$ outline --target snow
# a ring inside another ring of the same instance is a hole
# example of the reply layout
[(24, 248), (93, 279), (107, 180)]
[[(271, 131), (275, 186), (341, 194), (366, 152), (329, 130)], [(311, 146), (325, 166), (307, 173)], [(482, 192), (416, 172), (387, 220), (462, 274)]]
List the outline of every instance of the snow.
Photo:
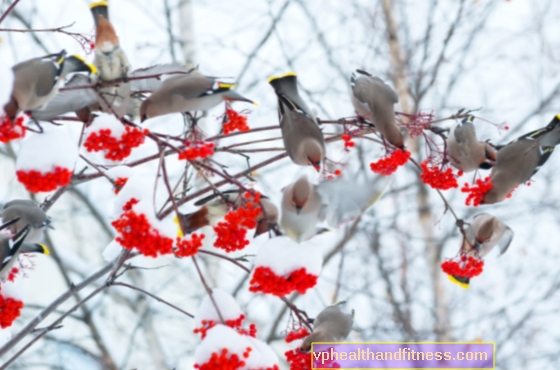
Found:
[(69, 135), (65, 127), (59, 127), (43, 125), (44, 133), (28, 133), (25, 138), (21, 143), (21, 147), (17, 157), (16, 170), (37, 170), (43, 172), (50, 172), (57, 166), (68, 169), (73, 169), (78, 157), (78, 151), (77, 144)]
[(130, 167), (122, 165), (121, 166), (117, 166), (113, 167), (106, 171), (106, 174), (110, 177), (115, 180), (119, 178), (127, 178), (127, 179), (133, 176), (134, 174), (134, 169)]
[[(233, 296), (221, 289), (217, 288), (212, 291), (212, 295), (221, 315), (224, 320), (234, 320), (239, 318), (243, 313)], [(220, 317), (209, 295), (205, 296), (197, 310), (195, 316), (195, 327), (201, 327), (202, 325), (201, 320), (210, 320), (216, 322), (221, 322)]]
[(107, 246), (102, 253), (104, 260), (108, 262), (112, 262), (120, 253), (122, 249), (121, 245), (115, 240), (112, 240)]
[(264, 266), (271, 268), (278, 276), (285, 276), (298, 269), (305, 268), (309, 274), (315, 275), (319, 275), (321, 271), (323, 261), (320, 249), (315, 246), (311, 243), (306, 242), (299, 244), (286, 236), (280, 236), (266, 241), (260, 248), (255, 259), (255, 267)]
[(20, 301), (24, 301), (23, 292), (23, 290), (14, 282), (8, 281), (6, 281), (0, 284), (0, 294), (5, 297), (8, 298), (12, 298)]
[(262, 369), (271, 368), (275, 365), (279, 366), (279, 362), (278, 357), (272, 348), (262, 341), (258, 339), (249, 337), (248, 338), (252, 345), (253, 350), (252, 350), (250, 355), (246, 362), (246, 369)]
[(197, 346), (194, 357), (197, 364), (204, 364), (211, 358), (212, 353), (221, 351), (222, 348), (227, 348), (229, 354), (236, 354), (241, 358), (247, 347), (252, 347), (252, 344), (247, 337), (238, 333), (233, 329), (222, 324), (218, 324), (207, 332), (207, 335), (203, 341)]
[(125, 126), (112, 114), (104, 113), (100, 113), (94, 120), (90, 126), (85, 130), (84, 137), (87, 138), (90, 134), (94, 132), (98, 133), (102, 129), (111, 129), (111, 136), (119, 139), (125, 131)]

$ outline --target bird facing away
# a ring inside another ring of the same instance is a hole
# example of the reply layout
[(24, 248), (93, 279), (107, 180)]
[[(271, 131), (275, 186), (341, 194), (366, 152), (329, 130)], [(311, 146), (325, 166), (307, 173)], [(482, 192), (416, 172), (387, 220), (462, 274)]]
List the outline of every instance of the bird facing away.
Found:
[(482, 204), (491, 204), (503, 201), (510, 192), (518, 185), (527, 182), (546, 162), (560, 141), (560, 114), (555, 116), (549, 124), (545, 127), (526, 134), (499, 149), (497, 155), (497, 160), (491, 172), (491, 179), (492, 187), (483, 197)]
[[(247, 203), (253, 201), (254, 197), (244, 198), (244, 191), (234, 190), (225, 191), (220, 194), (213, 194), (198, 201), (194, 204), (201, 208), (193, 213), (181, 215), (187, 233), (191, 233), (205, 226), (213, 226), (230, 210), (230, 205), (235, 209)], [(278, 217), (278, 208), (272, 203), (268, 197), (261, 196), (260, 200), (264, 211), (260, 213), (256, 220), (257, 224), (255, 233), (255, 237), (268, 231), (277, 225)]]
[(0, 226), (0, 229), (7, 229), (11, 231), (12, 235), (16, 234), (22, 230), (28, 225), (31, 226), (28, 235), (27, 233), (26, 241), (30, 243), (37, 243), (43, 240), (45, 227), (52, 228), (50, 217), (42, 210), (38, 206), (34, 201), (28, 200), (15, 200), (5, 203), (0, 215), (4, 224)]
[(242, 101), (254, 104), (254, 102), (242, 96), (233, 90), (230, 90), (236, 85), (220, 82), (216, 78), (204, 76), (196, 71), (194, 71), (188, 74), (172, 76), (163, 81), (160, 87), (152, 93), (152, 95), (143, 102), (140, 107), (140, 117), (142, 122), (147, 119), (173, 113), (179, 113), (199, 111), (206, 111), (219, 104), (225, 101)]
[(49, 101), (55, 97), (58, 91), (60, 81), (64, 79), (67, 74), (74, 72), (86, 72), (97, 73), (95, 67), (86, 63), (81, 57), (74, 55), (67, 57), (64, 50), (59, 53), (29, 60), (19, 63), (12, 67), (14, 78), (12, 92), (9, 101), (5, 104), (4, 109), (7, 116), (13, 121), (19, 112), (38, 109), (46, 105)]
[(313, 323), (313, 331), (309, 336), (305, 338), (300, 348), (302, 351), (306, 352), (310, 351), (312, 342), (340, 342), (345, 340), (351, 332), (353, 324), (354, 311), (352, 309), (351, 313), (344, 313), (340, 307), (346, 303), (343, 301), (327, 307), (316, 317)]
[(497, 158), (496, 150), (488, 143), (478, 141), (474, 124), (473, 125), (474, 116), (469, 115), (459, 123), (455, 124), (451, 130), (447, 142), (448, 158), (451, 164), (456, 168), (466, 173), (474, 171), (477, 169), (491, 169)]
[(2, 234), (0, 234), (0, 280), (4, 281), (6, 277), (9, 273), (17, 260), (18, 255), (21, 253), (35, 253), (50, 254), (50, 253), (47, 247), (41, 244), (33, 244), (25, 242), (27, 234), (30, 232), (31, 226), (27, 225), (21, 230), (13, 236)]
[(372, 183), (358, 184), (354, 181), (341, 178), (325, 181), (317, 185), (311, 184), (306, 175), (302, 175), (297, 181), (284, 188), (281, 205), (281, 215), (280, 226), (289, 237), (299, 242), (307, 240), (316, 234), (316, 224), (320, 221), (326, 220), (331, 227), (337, 227), (344, 221), (358, 216), (377, 201), (383, 194), (389, 183), (381, 190)]
[[(487, 213), (482, 213), (474, 216), (472, 223), (465, 228), (465, 234), (466, 238), (464, 238), (461, 249), (461, 254), (476, 256), (481, 259), (489, 253), (493, 249), (498, 246), (501, 255), (505, 253), (509, 247), (514, 236), (513, 230), (499, 219)], [(466, 288), (468, 287), (470, 281), (469, 277), (450, 276), (451, 280)]]
[(404, 148), (404, 138), (396, 123), (395, 117), (394, 106), (398, 101), (398, 97), (395, 91), (381, 79), (373, 76), (364, 71), (357, 70), (351, 77), (351, 82), (352, 92), (351, 99), (357, 113), (368, 121), (372, 122), (383, 138), (396, 147), (402, 149)]
[(321, 168), (321, 164), (325, 157), (326, 153), (324, 137), (322, 132), (317, 124), (316, 119), (308, 107), (299, 94), (297, 86), (297, 74), (290, 72), (283, 75), (270, 77), (268, 81), (273, 87), (278, 98), (278, 104), (280, 125), (285, 149), (288, 155), (295, 164), (304, 166), (311, 165), (319, 172)]

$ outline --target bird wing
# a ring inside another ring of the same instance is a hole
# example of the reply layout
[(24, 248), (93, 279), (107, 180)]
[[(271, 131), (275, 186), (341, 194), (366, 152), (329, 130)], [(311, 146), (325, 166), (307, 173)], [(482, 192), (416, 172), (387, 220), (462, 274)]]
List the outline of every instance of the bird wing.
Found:
[[(31, 111), (32, 116), (38, 120), (49, 121), (56, 117), (69, 112), (74, 112), (91, 105), (97, 103), (97, 97), (93, 89), (89, 88), (81, 88), (70, 90), (60, 91), (46, 106), (41, 109), (36, 109)], [(64, 87), (71, 87), (90, 86), (91, 82), (88, 76), (81, 74), (75, 74), (65, 85)]]
[(27, 226), (8, 240), (8, 248), (7, 253), (4, 254), (0, 267), (0, 271), (4, 272), (3, 269), (9, 264), (12, 259), (16, 254), (22, 245), (24, 241), (30, 230), (30, 225)]
[(36, 74), (39, 76), (36, 80), (35, 91), (38, 96), (45, 96), (49, 94), (52, 90), (58, 79), (60, 72), (61, 67), (51, 62), (41, 62), (36, 64), (35, 63), (33, 70), (29, 70), (31, 74)]
[(150, 92), (155, 90), (161, 86), (165, 76), (179, 76), (187, 73), (190, 69), (185, 66), (178, 63), (173, 63), (169, 64), (162, 64), (136, 70), (131, 73), (129, 77), (136, 78), (157, 75), (161, 75), (158, 77), (154, 77), (131, 80), (131, 90), (132, 94), (135, 94), (143, 92)]
[(500, 251), (500, 255), (502, 255), (506, 252), (510, 245), (514, 236), (514, 233), (512, 229), (508, 226), (507, 225), (503, 235), (498, 244), (498, 246)]
[(321, 201), (323, 206), (322, 219), (326, 219), (330, 226), (337, 227), (342, 221), (359, 216), (363, 212), (372, 205), (379, 200), (388, 188), (391, 182), (391, 179), (380, 189), (370, 182), (363, 184), (357, 184), (353, 181), (339, 178), (337, 179), (323, 182), (317, 185), (317, 191), (321, 197)]

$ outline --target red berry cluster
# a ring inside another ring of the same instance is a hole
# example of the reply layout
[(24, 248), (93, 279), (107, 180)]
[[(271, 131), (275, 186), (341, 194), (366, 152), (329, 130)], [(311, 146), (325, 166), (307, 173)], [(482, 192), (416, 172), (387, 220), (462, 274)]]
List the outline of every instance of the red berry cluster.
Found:
[(239, 328), (237, 329), (238, 333), (243, 335), (250, 336), (254, 338), (256, 338), (257, 328), (256, 330), (256, 325), (252, 323), (252, 324), (249, 325), (249, 329)]
[[(250, 243), (246, 238), (247, 230), (255, 228), (257, 224), (256, 219), (262, 212), (261, 208), (254, 204), (260, 202), (260, 193), (256, 192), (253, 201), (255, 202), (247, 202), (244, 207), (240, 207), (227, 213), (224, 221), (217, 223), (213, 228), (216, 234), (216, 238), (214, 246), (229, 252), (243, 249)], [(251, 197), (250, 193), (245, 193), (245, 198)]]
[(236, 130), (241, 131), (249, 131), (250, 127), (247, 124), (247, 117), (241, 114), (230, 108), (227, 108), (225, 118), (223, 125), (223, 134), (226, 135)]
[(286, 360), (290, 366), (289, 369), (292, 370), (311, 370), (311, 362), (312, 360), (310, 351), (309, 353), (303, 352), (298, 348), (285, 352)]
[(421, 180), (426, 184), (430, 186), (435, 189), (446, 190), (453, 188), (458, 188), (458, 184), (455, 176), (454, 176), (452, 168), (448, 167), (446, 171), (442, 171), (436, 166), (429, 166), (429, 161), (426, 160), (421, 163), (421, 167), (423, 171), (420, 175)]
[(309, 331), (306, 328), (302, 327), (298, 329), (293, 331), (291, 331), (286, 335), (285, 342), (289, 343), (296, 340), (304, 338), (310, 335)]
[(459, 261), (455, 260), (448, 260), (444, 261), (441, 265), (442, 271), (449, 275), (472, 278), (481, 274), (483, 271), (484, 262), (480, 259), (474, 256), (470, 256), (462, 255)]
[(200, 158), (204, 158), (214, 155), (214, 149), (215, 145), (213, 142), (197, 141), (192, 142), (190, 141), (185, 141), (186, 149), (179, 154), (178, 159), (181, 160), (187, 160), (191, 161)]
[(13, 267), (10, 271), (7, 277), (7, 281), (9, 281), (14, 282), (15, 278), (19, 272), (19, 269), (17, 267)]
[(193, 233), (190, 240), (183, 238), (177, 238), (175, 252), (175, 256), (180, 257), (189, 257), (195, 255), (198, 251), (198, 249), (202, 247), (202, 241), (206, 236), (202, 234)]
[(261, 292), (265, 294), (270, 294), (282, 297), (294, 291), (298, 291), (300, 294), (304, 294), (310, 288), (315, 287), (319, 276), (308, 274), (305, 268), (298, 269), (290, 273), (288, 277), (277, 276), (269, 267), (259, 266), (254, 270), (249, 289), (252, 292)]
[(474, 207), (476, 207), (481, 204), (483, 198), (486, 193), (493, 188), (493, 186), (488, 175), (485, 179), (477, 179), (474, 186), (470, 186), (466, 182), (460, 192), (469, 193), (466, 199), (465, 203), (468, 207), (472, 201)]
[(14, 321), (21, 315), (21, 309), (24, 307), (23, 302), (17, 300), (13, 298), (6, 298), (0, 294), (0, 328), (4, 329), (11, 326)]
[[(245, 362), (235, 353), (230, 355), (228, 353), (228, 348), (224, 348), (218, 353), (216, 352), (212, 353), (211, 357), (206, 363), (202, 364), (195, 364), (194, 367), (195, 369), (204, 370), (234, 370), (241, 369), (245, 366)], [(246, 359), (248, 358), (252, 349), (248, 346), (242, 356)]]
[(398, 168), (403, 165), (407, 162), (411, 155), (409, 151), (399, 149), (396, 150), (389, 156), (381, 159), (376, 162), (370, 163), (370, 167), (373, 172), (380, 174), (384, 176), (388, 176), (395, 172)]
[(88, 152), (92, 152), (105, 151), (104, 157), (114, 161), (120, 161), (128, 157), (131, 153), (132, 149), (141, 145), (145, 140), (144, 133), (139, 129), (126, 126), (125, 131), (119, 139), (111, 135), (111, 129), (102, 129), (97, 132), (92, 132), (84, 142), (84, 146)]
[(349, 148), (351, 148), (355, 146), (355, 142), (353, 140), (352, 136), (348, 134), (342, 134), (342, 136), (341, 137), (344, 142), (344, 146), (346, 151), (349, 151)]
[(124, 213), (118, 219), (112, 222), (112, 226), (121, 234), (115, 240), (125, 248), (130, 249), (136, 248), (141, 254), (155, 258), (159, 254), (164, 255), (172, 252), (173, 240), (170, 238), (161, 236), (158, 231), (153, 229), (147, 218), (144, 214), (138, 214), (132, 210), (132, 206), (139, 201), (132, 199), (123, 206)]
[(69, 184), (73, 173), (71, 170), (57, 166), (53, 172), (48, 172), (44, 174), (35, 170), (26, 171), (20, 170), (16, 171), (18, 181), (24, 185), (27, 190), (33, 193), (54, 191), (59, 187), (65, 186)]
[(13, 140), (24, 137), (26, 132), (25, 126), (23, 124), (24, 118), (25, 117), (21, 116), (17, 118), (13, 124), (9, 117), (4, 117), (0, 122), (0, 142), (7, 143)]
[(116, 179), (114, 183), (115, 187), (114, 188), (114, 193), (117, 194), (120, 192), (128, 180), (128, 178), (124, 178), (120, 177)]

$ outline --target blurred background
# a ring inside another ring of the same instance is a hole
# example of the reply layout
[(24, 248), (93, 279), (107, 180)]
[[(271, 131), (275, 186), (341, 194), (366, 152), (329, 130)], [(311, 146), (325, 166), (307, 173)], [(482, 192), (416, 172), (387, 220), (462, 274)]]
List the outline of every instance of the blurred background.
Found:
[[(355, 115), (349, 96), (351, 72), (358, 67), (382, 78), (398, 91), (400, 113), (433, 112), (438, 119), (448, 117), (462, 108), (476, 109), (478, 138), (502, 145), (524, 133), (546, 125), (560, 109), (560, 2), (551, 0), (235, 0), (110, 0), (110, 17), (133, 69), (174, 61), (198, 67), (204, 75), (230, 77), (240, 83), (237, 91), (260, 104), (250, 108), (249, 125), (253, 128), (278, 124), (276, 97), (266, 78), (289, 71), (297, 72), (301, 94), (320, 119), (336, 119)], [(444, 193), (457, 215), (467, 221), (482, 211), (499, 217), (516, 232), (508, 253), (497, 259), (497, 250), (485, 258), (485, 273), (473, 279), (467, 291), (451, 283), (439, 268), (443, 259), (455, 256), (462, 240), (454, 220), (435, 191), (420, 182), (417, 169), (409, 164), (397, 172), (385, 196), (356, 223), (352, 222), (309, 241), (324, 252), (324, 267), (317, 286), (302, 296), (294, 294), (287, 298), (312, 317), (334, 301), (345, 299), (356, 312), (355, 330), (348, 341), (495, 341), (498, 369), (560, 369), (560, 331), (556, 328), (560, 314), (560, 231), (558, 154), (554, 154), (529, 186), (519, 186), (512, 198), (494, 206), (465, 207), (465, 195), (455, 188)], [(64, 320), (62, 328), (50, 332), (17, 360), (12, 369), (191, 369), (199, 337), (193, 333), (194, 321), (144, 295), (123, 287), (111, 287)], [(23, 316), (8, 330), (14, 333), (59, 295), (107, 263), (101, 253), (116, 235), (111, 223), (115, 196), (108, 180), (100, 179), (71, 188), (49, 211), (55, 230), (49, 231), (47, 241), (54, 251), (53, 256), (38, 256), (24, 262), (33, 265), (17, 283), (25, 294)], [(200, 258), (208, 284), (232, 293), (258, 331), (257, 337), (269, 343), (279, 356), (284, 370), (283, 353), (293, 347), (282, 340), (292, 324), (290, 311), (280, 299), (248, 292), (248, 274), (228, 261), (206, 256)], [(190, 259), (160, 258), (134, 258), (133, 265), (148, 268), (129, 271), (123, 279), (194, 314), (206, 292)], [(95, 31), (87, 0), (21, 0), (0, 27), (21, 30), (45, 30), (71, 25), (66, 31), (92, 36)], [(66, 49), (92, 60), (77, 38), (61, 32), (0, 32), (0, 69), (5, 73), (16, 62)], [(382, 146), (367, 140), (356, 140), (356, 146), (347, 154), (341, 142), (328, 145), (327, 157), (347, 176), (362, 181), (375, 178), (368, 165), (385, 154)], [(279, 205), (282, 188), (305, 172), (316, 182), (319, 175), (284, 158), (254, 173), (255, 186)], [(14, 164), (20, 144), (0, 145), (0, 203), (31, 196), (15, 178)], [(144, 125), (157, 133), (179, 133), (183, 127), (181, 114), (152, 119)], [(222, 152), (214, 156), (232, 175), (248, 167), (246, 157)], [(273, 152), (245, 153), (253, 165), (282, 152), (282, 140), (253, 145), (249, 148), (278, 148)], [(223, 105), (211, 110), (201, 125), (207, 135), (219, 134)], [(423, 137), (407, 142), (414, 158), (421, 160), (428, 155)], [(156, 145), (150, 142), (134, 150), (129, 162), (156, 153)], [(264, 234), (236, 255), (253, 255), (265, 238)], [(154, 179), (157, 162), (138, 167), (135, 171)], [(170, 176), (177, 182), (185, 164), (169, 162)], [(72, 298), (44, 322), (45, 326), (77, 302)], [(64, 128), (78, 140), (82, 124), (68, 121)], [(251, 139), (279, 137), (279, 130), (251, 134)], [(247, 135), (221, 140), (219, 146), (247, 141)], [(205, 248), (212, 249), (212, 230), (208, 227)], [(87, 155), (97, 163), (106, 163), (101, 155)], [(12, 1), (0, 0), (0, 15)], [(509, 125), (510, 130), (500, 130), (490, 122)], [(472, 181), (472, 174), (461, 177), (460, 184)], [(455, 122), (451, 120), (438, 124), (445, 129)], [(190, 211), (197, 208), (188, 203), (181, 210)], [(78, 295), (82, 297), (95, 288), (95, 284)], [(76, 173), (87, 165), (81, 161), (76, 166)], [(326, 127), (324, 132), (337, 132), (338, 127)], [(48, 194), (41, 194), (35, 198), (42, 202)], [(0, 89), (11, 89), (0, 81)]]

